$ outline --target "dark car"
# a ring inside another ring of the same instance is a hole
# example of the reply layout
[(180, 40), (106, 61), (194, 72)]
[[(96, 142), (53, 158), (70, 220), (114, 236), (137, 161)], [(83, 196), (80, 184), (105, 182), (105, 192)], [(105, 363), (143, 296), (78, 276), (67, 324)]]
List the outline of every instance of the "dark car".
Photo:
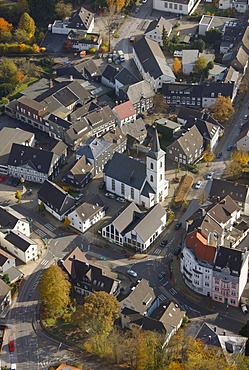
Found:
[(177, 255), (178, 257), (181, 252), (181, 247), (177, 247), (175, 251), (174, 250), (174, 254), (176, 257)]
[(218, 152), (216, 156), (217, 160), (218, 159), (222, 157), (222, 152)]
[(175, 226), (174, 228), (175, 230), (179, 230), (181, 228), (182, 224), (182, 222), (178, 222)]
[(100, 190), (105, 189), (105, 182), (102, 182), (99, 186), (99, 188)]
[(145, 115), (141, 113), (140, 112), (137, 116), (137, 118), (141, 118), (144, 119), (145, 117)]
[(173, 183), (179, 183), (180, 181), (180, 179), (178, 178), (174, 178), (173, 181)]
[(167, 240), (163, 240), (160, 245), (163, 249), (168, 243), (168, 240), (166, 239)]

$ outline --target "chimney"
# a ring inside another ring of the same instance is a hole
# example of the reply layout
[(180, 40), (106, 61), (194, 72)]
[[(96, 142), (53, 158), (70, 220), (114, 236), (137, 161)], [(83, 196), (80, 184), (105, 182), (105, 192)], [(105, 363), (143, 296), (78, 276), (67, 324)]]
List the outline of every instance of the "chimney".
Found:
[(69, 77), (70, 81), (73, 81), (73, 75), (70, 75)]
[(225, 337), (226, 335), (226, 331), (224, 329), (223, 334)]
[(52, 88), (53, 88), (53, 80), (51, 78), (49, 82), (49, 87)]
[(217, 329), (215, 325), (213, 329), (214, 331), (215, 332), (216, 332), (216, 328)]

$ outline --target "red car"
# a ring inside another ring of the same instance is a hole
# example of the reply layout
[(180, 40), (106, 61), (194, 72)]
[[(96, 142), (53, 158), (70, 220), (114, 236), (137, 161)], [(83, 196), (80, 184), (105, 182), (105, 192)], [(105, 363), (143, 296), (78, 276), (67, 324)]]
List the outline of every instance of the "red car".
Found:
[(10, 340), (12, 341), (9, 341), (9, 350), (10, 352), (14, 352), (15, 350), (15, 346), (14, 341)]
[(178, 178), (174, 178), (173, 181), (173, 183), (179, 183), (180, 181), (180, 179)]
[(6, 176), (1, 176), (0, 178), (0, 182), (3, 182), (6, 178)]

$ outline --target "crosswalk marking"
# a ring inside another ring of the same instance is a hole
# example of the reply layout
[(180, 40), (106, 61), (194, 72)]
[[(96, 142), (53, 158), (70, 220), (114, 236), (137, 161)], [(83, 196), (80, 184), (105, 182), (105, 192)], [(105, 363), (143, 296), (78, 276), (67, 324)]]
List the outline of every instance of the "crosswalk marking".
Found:
[(177, 294), (177, 291), (173, 288), (172, 288), (168, 291), (173, 295)]
[(52, 225), (48, 223), (47, 222), (44, 226), (51, 231), (53, 231), (57, 228)]
[(41, 262), (42, 265), (46, 266), (49, 261), (45, 259), (44, 258)]
[(154, 254), (159, 255), (161, 253), (162, 249), (157, 248), (154, 252)]
[(158, 297), (162, 302), (167, 300), (167, 298), (162, 294), (161, 293)]
[(47, 236), (46, 235), (46, 233), (39, 229), (36, 229), (34, 232), (40, 236), (43, 237)]

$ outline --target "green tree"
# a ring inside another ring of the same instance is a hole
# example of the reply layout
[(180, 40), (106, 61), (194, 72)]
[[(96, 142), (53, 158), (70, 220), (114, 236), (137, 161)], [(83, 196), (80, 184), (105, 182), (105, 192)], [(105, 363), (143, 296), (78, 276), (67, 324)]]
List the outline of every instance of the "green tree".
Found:
[(18, 28), (18, 29), (15, 30), (14, 35), (15, 40), (19, 43), (29, 43), (30, 39), (30, 38), (27, 32), (23, 29)]
[(68, 280), (66, 273), (57, 265), (53, 265), (44, 271), (40, 280), (38, 290), (39, 288), (39, 295), (42, 301), (45, 315), (48, 317), (55, 317), (59, 315), (63, 312), (70, 302), (70, 288), (71, 286)]
[(206, 45), (204, 41), (205, 40), (199, 39), (197, 40), (195, 40), (193, 44), (193, 49), (197, 49), (201, 52), (203, 52), (205, 49)]
[(208, 62), (208, 61), (205, 57), (201, 56), (202, 57), (197, 58), (196, 62), (194, 66), (193, 71), (198, 74), (202, 74), (205, 70), (207, 66)]
[(6, 97), (14, 91), (15, 87), (13, 84), (9, 83), (2, 83), (4, 84), (0, 84), (0, 99), (4, 97)]
[(20, 15), (26, 12), (29, 13), (29, 5), (27, 0), (18, 0), (17, 5), (17, 11), (19, 15), (20, 13)]
[(25, 12), (25, 13), (22, 14), (19, 21), (18, 28), (19, 29), (26, 31), (26, 32), (28, 35), (29, 39), (31, 39), (34, 35), (36, 28), (35, 23), (33, 19), (29, 14)]
[(9, 275), (5, 273), (2, 278), (2, 279), (6, 284), (10, 284), (10, 282)]
[(41, 25), (47, 25), (47, 24), (55, 19), (55, 6), (57, 1), (55, 0), (28, 0), (28, 4), (30, 9), (30, 13), (31, 17), (35, 20), (36, 24)]
[(164, 51), (168, 50), (170, 42), (169, 38), (168, 33), (163, 25), (162, 35), (163, 48), (163, 52)]
[(179, 36), (175, 35), (174, 35), (172, 39), (172, 43), (174, 44), (178, 44), (179, 42)]
[(72, 4), (63, 2), (62, 0), (58, 2), (57, 3), (55, 6), (55, 13), (58, 19), (64, 20), (66, 18), (71, 16), (72, 12)]
[(39, 207), (39, 212), (41, 213), (45, 211), (45, 207), (43, 202), (40, 202)]
[(17, 84), (18, 69), (14, 61), (8, 58), (2, 58), (0, 61), (0, 77), (3, 83), (5, 82), (13, 84)]
[(209, 107), (209, 111), (215, 119), (222, 123), (228, 122), (234, 113), (234, 108), (233, 108), (231, 100), (229, 96), (227, 97), (223, 96), (219, 96), (216, 100), (214, 104)]
[(216, 43), (221, 41), (222, 34), (219, 28), (213, 28), (208, 31), (205, 32), (205, 39), (207, 44), (211, 45), (215, 45)]

